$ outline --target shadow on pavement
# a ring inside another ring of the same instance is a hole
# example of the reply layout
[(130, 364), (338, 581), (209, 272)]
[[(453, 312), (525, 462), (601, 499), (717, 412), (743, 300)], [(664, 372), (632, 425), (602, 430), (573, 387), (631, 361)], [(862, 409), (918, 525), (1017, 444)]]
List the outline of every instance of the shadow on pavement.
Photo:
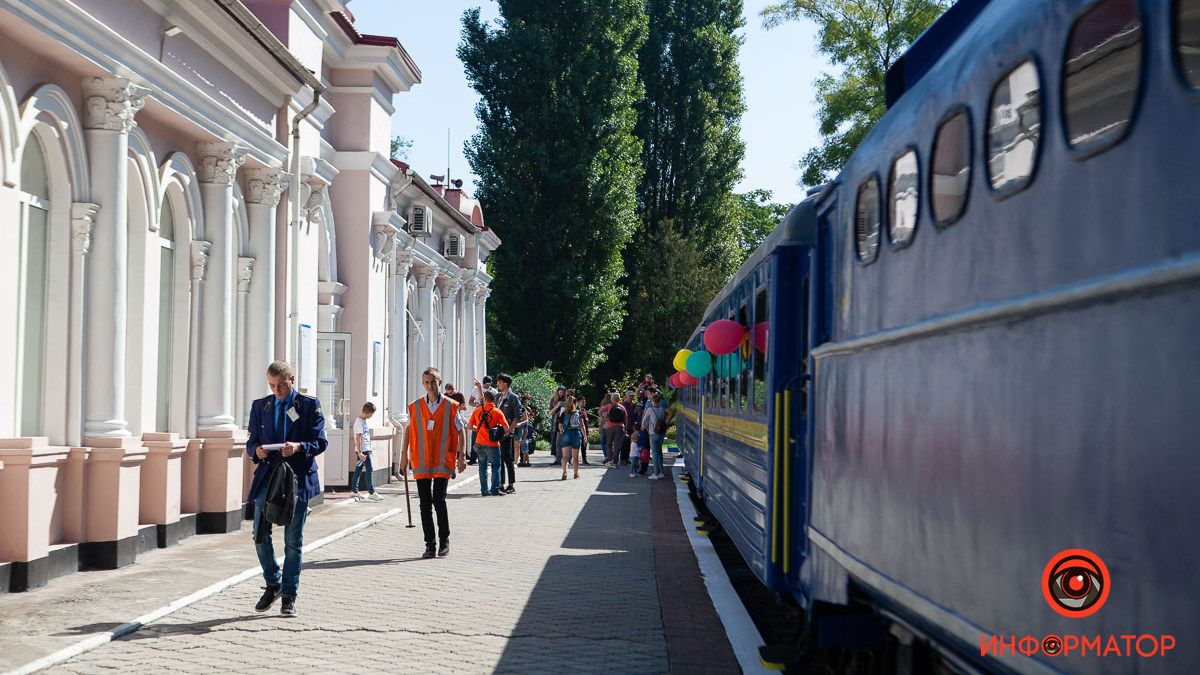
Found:
[(609, 470), (577, 516), (561, 547), (582, 553), (551, 556), (528, 599), (494, 672), (511, 673), (532, 671), (663, 672), (667, 670), (666, 647), (654, 574), (653, 548), (650, 533), (648, 489), (632, 488), (626, 473)]
[[(207, 633), (218, 627), (230, 624), (274, 618), (278, 618), (278, 610), (271, 612), (222, 618), (190, 623), (152, 623), (118, 639), (122, 641), (132, 641), (158, 638), (165, 634), (202, 634)], [(84, 635), (107, 632), (112, 630), (124, 624), (110, 623), (99, 623), (73, 627), (57, 635)]]

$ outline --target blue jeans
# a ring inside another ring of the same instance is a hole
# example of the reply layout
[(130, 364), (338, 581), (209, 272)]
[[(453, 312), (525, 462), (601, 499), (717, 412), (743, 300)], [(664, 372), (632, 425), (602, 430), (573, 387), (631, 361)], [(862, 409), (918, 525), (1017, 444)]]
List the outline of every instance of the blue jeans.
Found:
[(373, 476), (372, 453), (365, 453), (365, 460), (357, 462), (351, 485), (351, 489), (357, 493), (360, 483), (360, 477), (365, 471), (367, 488), (370, 494), (374, 494), (373, 481)]
[(303, 530), (307, 515), (308, 501), (297, 499), (293, 516), (291, 521), (284, 529), (285, 557), (282, 573), (276, 559), (271, 536), (272, 523), (261, 517), (267, 491), (266, 481), (255, 494), (254, 531), (257, 539), (258, 528), (267, 527), (262, 543), (256, 544), (256, 550), (267, 586), (282, 586), (281, 596), (291, 598), (297, 597), (301, 564), (301, 550), (303, 546)]
[(663, 474), (663, 436), (658, 434), (650, 433), (651, 453), (651, 458), (653, 470), (653, 474)]
[[(500, 448), (496, 446), (487, 446), (475, 444), (474, 448), (478, 458), (478, 470), (482, 495), (495, 495), (499, 493), (501, 464), (500, 459)], [(488, 486), (488, 480), (489, 468), (491, 476), (491, 487)]]

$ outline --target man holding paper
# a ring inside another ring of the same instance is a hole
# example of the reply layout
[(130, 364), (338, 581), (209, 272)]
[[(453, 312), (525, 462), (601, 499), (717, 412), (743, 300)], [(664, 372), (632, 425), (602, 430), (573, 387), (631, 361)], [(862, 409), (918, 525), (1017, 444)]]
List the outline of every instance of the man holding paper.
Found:
[[(299, 393), (294, 388), (294, 375), (290, 365), (282, 360), (271, 363), (267, 373), (268, 384), (273, 394), (253, 401), (248, 424), (249, 438), (245, 449), (256, 467), (247, 500), (255, 502), (254, 521), (254, 536), (258, 556), (266, 584), (265, 592), (255, 607), (257, 612), (267, 611), (279, 597), (284, 597), (281, 612), (284, 616), (295, 616), (295, 600), (298, 589), (304, 528), (309, 500), (321, 491), (315, 457), (325, 451), (327, 444), (320, 402), (314, 397)], [(284, 533), (285, 561), (281, 572), (277, 561), (271, 537), (271, 523), (263, 517), (269, 475), (278, 462), (286, 462), (296, 476), (296, 501), (293, 516)]]

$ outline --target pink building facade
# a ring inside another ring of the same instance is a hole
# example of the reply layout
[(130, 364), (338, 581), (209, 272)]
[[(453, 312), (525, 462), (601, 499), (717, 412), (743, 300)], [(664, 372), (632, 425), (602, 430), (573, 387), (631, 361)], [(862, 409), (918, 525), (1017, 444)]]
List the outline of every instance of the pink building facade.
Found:
[(9, 245), (0, 250), (0, 443), (0, 591), (30, 589), (71, 570), (129, 565), (138, 554), (194, 534), (241, 528), (250, 466), (243, 453), (250, 402), (267, 394), (265, 368), (275, 358), (292, 362), (300, 390), (321, 398), (331, 445), (322, 458), (322, 485), (346, 486), (352, 471), (350, 425), (365, 401), (374, 402), (377, 480), (384, 480), (406, 420), (405, 402), (419, 395), (419, 371), (434, 364), (462, 388), (486, 371), (484, 309), (491, 281), (482, 264), (501, 242), (484, 224), (479, 206), (456, 190), (429, 185), (407, 166), (389, 159), (393, 98), (421, 82), (420, 70), (397, 39), (361, 33), (343, 0), (0, 0), (0, 222)]

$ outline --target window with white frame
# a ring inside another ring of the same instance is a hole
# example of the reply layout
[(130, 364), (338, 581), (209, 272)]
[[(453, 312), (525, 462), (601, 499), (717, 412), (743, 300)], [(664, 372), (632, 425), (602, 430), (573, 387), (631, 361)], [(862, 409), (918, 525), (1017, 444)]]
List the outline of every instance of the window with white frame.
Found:
[(36, 136), (30, 134), (22, 157), (18, 198), (20, 203), (20, 265), (21, 303), (18, 309), (19, 343), (18, 369), (19, 393), (17, 404), (18, 436), (42, 436), (42, 412), (47, 284), (48, 218), (50, 209), (48, 180), (42, 147)]

